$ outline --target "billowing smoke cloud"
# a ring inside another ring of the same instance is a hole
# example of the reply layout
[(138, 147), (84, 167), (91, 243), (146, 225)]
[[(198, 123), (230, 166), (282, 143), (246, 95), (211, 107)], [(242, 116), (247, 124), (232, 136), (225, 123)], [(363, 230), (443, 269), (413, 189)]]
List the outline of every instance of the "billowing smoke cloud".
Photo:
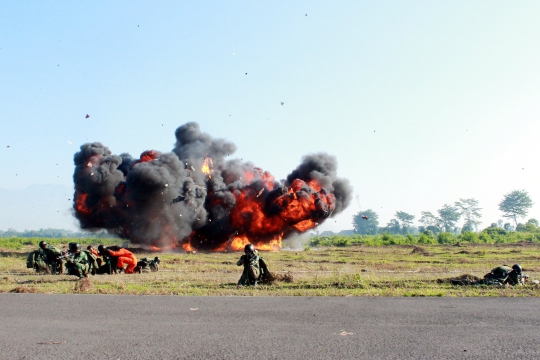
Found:
[(74, 177), (75, 188), (74, 205), (75, 215), (84, 229), (105, 229), (133, 242), (160, 247), (182, 246), (186, 251), (194, 248), (219, 251), (240, 249), (249, 241), (259, 248), (281, 247), (281, 239), (295, 233), (301, 233), (315, 227), (347, 207), (351, 199), (352, 190), (347, 180), (338, 178), (336, 157), (323, 153), (313, 154), (304, 157), (301, 164), (281, 182), (275, 180), (273, 175), (250, 163), (225, 159), (237, 150), (234, 144), (222, 139), (215, 139), (200, 130), (198, 123), (190, 122), (179, 127), (175, 133), (177, 142), (171, 153), (164, 153), (152, 150), (143, 152), (138, 160), (127, 154), (113, 155), (109, 149), (98, 142), (84, 144), (74, 157), (75, 167)]

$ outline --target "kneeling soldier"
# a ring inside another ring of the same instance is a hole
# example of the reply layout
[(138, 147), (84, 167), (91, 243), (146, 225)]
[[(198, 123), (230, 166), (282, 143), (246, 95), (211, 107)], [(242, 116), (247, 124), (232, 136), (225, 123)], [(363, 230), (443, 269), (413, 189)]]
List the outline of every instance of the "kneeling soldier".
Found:
[(69, 275), (74, 275), (80, 277), (78, 278), (88, 277), (89, 265), (89, 260), (87, 254), (81, 250), (81, 246), (76, 243), (69, 243), (69, 250), (71, 254), (66, 263), (66, 268)]
[(237, 285), (249, 286), (250, 285), (257, 286), (257, 282), (259, 279), (261, 273), (259, 260), (260, 258), (253, 245), (251, 244), (246, 245), (244, 250), (245, 254), (241, 256), (241, 257), (237, 263), (238, 266), (245, 266), (241, 277)]

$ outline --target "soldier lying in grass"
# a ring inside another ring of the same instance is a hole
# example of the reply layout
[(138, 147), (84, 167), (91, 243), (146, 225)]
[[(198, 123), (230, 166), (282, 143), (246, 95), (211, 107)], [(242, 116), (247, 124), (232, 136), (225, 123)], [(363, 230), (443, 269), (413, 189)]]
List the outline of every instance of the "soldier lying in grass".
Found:
[(451, 281), (453, 285), (486, 285), (503, 286), (507, 284), (514, 286), (517, 285), (522, 285), (528, 280), (529, 276), (522, 273), (522, 267), (518, 264), (514, 264), (511, 268), (506, 265), (499, 266), (491, 270), (491, 272), (485, 275), (483, 279), (476, 281), (465, 279), (454, 279)]

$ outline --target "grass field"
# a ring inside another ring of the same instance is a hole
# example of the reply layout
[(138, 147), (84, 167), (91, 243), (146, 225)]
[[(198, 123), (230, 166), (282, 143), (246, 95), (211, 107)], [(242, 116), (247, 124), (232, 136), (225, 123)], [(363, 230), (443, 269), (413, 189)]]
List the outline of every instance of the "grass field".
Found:
[(21, 249), (0, 249), (0, 292), (26, 292), (53, 293), (134, 294), (240, 296), (540, 296), (540, 286), (533, 284), (515, 287), (456, 286), (440, 281), (465, 274), (471, 274), (481, 277), (496, 265), (520, 263), (531, 279), (540, 279), (540, 244), (531, 243), (492, 245), (482, 244), (462, 246), (439, 245), (407, 246), (357, 246), (299, 250), (286, 250), (262, 253), (271, 272), (283, 278), (275, 283), (246, 288), (236, 285), (243, 269), (235, 264), (242, 253), (163, 253), (139, 253), (138, 257), (159, 255), (162, 259), (161, 270), (156, 273), (128, 275), (103, 275), (93, 276), (84, 284), (72, 276), (35, 275), (25, 264), (26, 256), (34, 247), (25, 244)]

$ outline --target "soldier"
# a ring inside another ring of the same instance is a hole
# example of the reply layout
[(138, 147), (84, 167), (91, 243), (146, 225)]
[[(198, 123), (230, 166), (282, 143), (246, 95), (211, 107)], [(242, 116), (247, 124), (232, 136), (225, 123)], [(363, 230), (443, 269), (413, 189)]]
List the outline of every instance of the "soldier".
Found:
[(85, 251), (81, 251), (81, 246), (77, 243), (69, 243), (69, 250), (71, 254), (68, 258), (66, 265), (67, 271), (69, 275), (74, 275), (80, 277), (78, 278), (88, 277), (88, 274), (90, 266), (88, 256)]
[(152, 272), (156, 272), (159, 271), (159, 266), (161, 261), (159, 257), (156, 256), (150, 263), (149, 265), (150, 269)]
[(94, 249), (92, 245), (88, 245), (87, 247), (87, 251), (89, 251), (97, 257), (101, 256), (100, 255), (98, 251)]
[(251, 285), (256, 286), (261, 274), (260, 265), (260, 258), (253, 245), (251, 244), (246, 245), (244, 250), (245, 254), (241, 256), (241, 257), (237, 263), (237, 266), (245, 266), (241, 277), (239, 280), (238, 285), (247, 286)]
[(477, 281), (468, 279), (451, 279), (451, 283), (454, 285), (486, 285), (503, 286), (507, 284), (515, 286), (516, 285), (522, 285), (526, 282), (529, 276), (522, 273), (522, 268), (519, 264), (515, 264), (511, 267), (505, 265), (499, 266), (493, 269), (481, 279)]
[(117, 267), (122, 270), (126, 264), (128, 266), (124, 269), (126, 274), (131, 274), (135, 273), (135, 268), (137, 265), (137, 259), (133, 253), (126, 249), (120, 248), (116, 251), (111, 248), (109, 249), (103, 246), (100, 253), (115, 259), (117, 262)]
[(63, 271), (63, 265), (62, 261), (58, 259), (62, 254), (62, 251), (56, 247), (52, 245), (48, 245), (46, 241), (39, 241), (39, 249), (29, 254), (27, 261), (27, 268), (33, 268), (37, 272), (42, 272), (54, 274), (61, 274)]
[[(112, 274), (118, 272), (117, 262), (117, 258), (109, 256), (105, 252), (106, 247), (102, 245), (98, 245), (98, 254), (103, 258), (98, 260), (99, 267), (96, 274)], [(113, 246), (109, 249), (119, 250), (121, 248)]]
[(486, 285), (503, 285), (507, 284), (514, 285), (523, 285), (528, 277), (522, 273), (522, 267), (518, 264), (514, 264), (511, 268), (506, 265), (499, 266), (491, 270), (491, 272), (485, 275), (482, 283)]
[(160, 259), (159, 257), (156, 257), (152, 260), (151, 258), (145, 257), (138, 261), (137, 265), (135, 268), (135, 272), (138, 273), (144, 273), (155, 272), (159, 271), (159, 267)]

